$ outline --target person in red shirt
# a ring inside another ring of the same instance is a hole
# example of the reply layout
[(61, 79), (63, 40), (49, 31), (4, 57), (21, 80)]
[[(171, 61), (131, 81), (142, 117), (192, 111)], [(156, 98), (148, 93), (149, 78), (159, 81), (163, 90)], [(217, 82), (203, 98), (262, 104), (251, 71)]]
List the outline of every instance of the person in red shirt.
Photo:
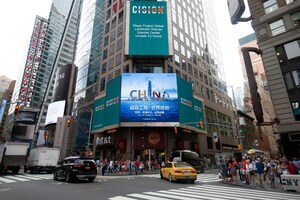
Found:
[(297, 169), (294, 164), (290, 161), (289, 160), (289, 164), (287, 168), (288, 168), (289, 174), (297, 174)]

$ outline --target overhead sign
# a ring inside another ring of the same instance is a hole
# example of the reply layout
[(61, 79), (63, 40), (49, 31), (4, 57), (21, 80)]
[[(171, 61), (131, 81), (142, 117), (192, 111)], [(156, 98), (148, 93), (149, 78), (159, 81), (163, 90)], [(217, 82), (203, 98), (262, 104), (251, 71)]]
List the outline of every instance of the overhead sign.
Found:
[(243, 14), (245, 10), (245, 7), (244, 0), (227, 0), (228, 8), (230, 16), (231, 22), (232, 24), (236, 24), (238, 23), (238, 19), (240, 19)]
[(173, 48), (171, 44), (172, 40), (171, 41), (170, 17), (169, 2), (145, 1), (128, 1), (127, 6), (126, 31), (125, 54), (135, 56), (167, 56), (172, 55)]

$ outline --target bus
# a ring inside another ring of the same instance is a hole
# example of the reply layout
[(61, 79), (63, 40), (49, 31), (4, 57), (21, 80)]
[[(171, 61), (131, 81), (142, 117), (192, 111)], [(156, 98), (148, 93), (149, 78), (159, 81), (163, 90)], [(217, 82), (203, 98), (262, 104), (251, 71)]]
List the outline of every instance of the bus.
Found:
[(195, 152), (188, 150), (177, 150), (173, 152), (171, 152), (170, 158), (171, 158), (170, 160), (174, 162), (185, 162), (191, 165), (197, 172), (198, 173), (203, 173), (204, 171), (204, 166), (201, 160), (200, 159), (199, 155)]

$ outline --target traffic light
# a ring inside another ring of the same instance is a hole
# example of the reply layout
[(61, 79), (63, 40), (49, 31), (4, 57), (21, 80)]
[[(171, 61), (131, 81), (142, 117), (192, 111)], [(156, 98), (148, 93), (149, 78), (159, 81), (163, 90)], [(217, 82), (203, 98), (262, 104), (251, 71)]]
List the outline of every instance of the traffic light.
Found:
[(14, 115), (16, 115), (20, 112), (19, 111), (20, 106), (18, 105), (16, 105), (15, 108)]
[(242, 150), (242, 145), (240, 144), (237, 145), (238, 150)]
[(174, 133), (177, 134), (177, 127), (175, 125), (174, 129)]
[(199, 124), (199, 128), (201, 128), (202, 130), (203, 126), (203, 122), (201, 121), (199, 121), (198, 124)]
[(71, 123), (71, 120), (69, 119), (67, 119), (67, 124), (66, 122), (67, 127), (70, 127)]

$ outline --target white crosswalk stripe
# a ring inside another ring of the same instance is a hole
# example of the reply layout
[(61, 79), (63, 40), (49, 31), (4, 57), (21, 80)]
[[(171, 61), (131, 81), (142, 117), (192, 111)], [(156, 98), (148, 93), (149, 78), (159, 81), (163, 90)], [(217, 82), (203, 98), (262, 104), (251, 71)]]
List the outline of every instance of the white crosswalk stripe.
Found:
[[(216, 174), (198, 174), (196, 182), (205, 183), (213, 182), (217, 182), (220, 181), (220, 180)], [(153, 174), (149, 175), (141, 175), (139, 176), (147, 177), (160, 178), (160, 174)]]
[(51, 174), (37, 174), (33, 175), (25, 174), (17, 174), (19, 175), (14, 175), (0, 176), (0, 183), (8, 183), (21, 182), (30, 181), (43, 180), (52, 179), (53, 177), (53, 175)]
[(150, 192), (136, 193), (128, 194), (124, 196), (117, 196), (108, 199), (113, 200), (136, 200), (141, 199), (156, 200), (158, 199), (163, 200), (179, 199), (178, 200), (182, 199), (187, 200), (201, 199), (208, 200), (218, 200), (220, 199), (229, 200), (233, 199), (238, 200), (263, 200), (267, 199), (278, 200), (286, 199), (293, 200), (300, 200), (300, 194), (294, 193), (284, 193), (272, 191), (258, 190), (237, 187), (227, 186), (205, 185), (196, 185), (189, 187), (176, 189), (162, 190), (154, 192)]

